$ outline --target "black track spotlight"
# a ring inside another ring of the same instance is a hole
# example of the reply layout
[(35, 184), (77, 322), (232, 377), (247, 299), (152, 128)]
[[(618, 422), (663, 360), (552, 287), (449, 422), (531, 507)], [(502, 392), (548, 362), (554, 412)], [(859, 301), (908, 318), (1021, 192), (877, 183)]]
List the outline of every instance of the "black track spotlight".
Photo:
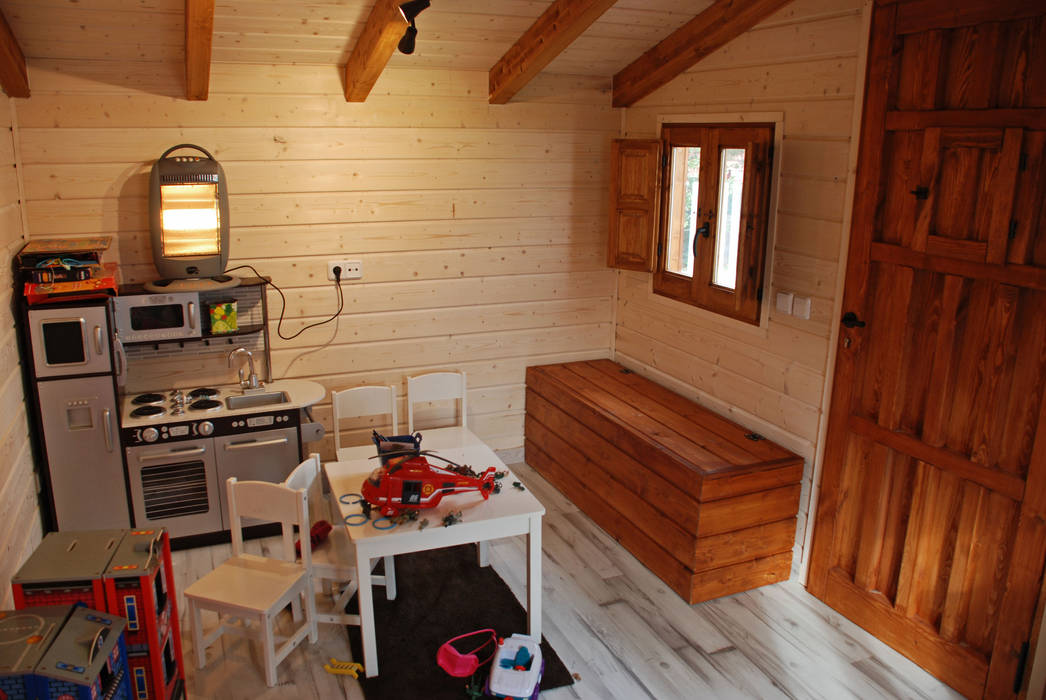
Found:
[(417, 33), (418, 33), (416, 27), (412, 24), (406, 28), (405, 32), (398, 45), (399, 51), (404, 54), (412, 54), (415, 49), (415, 44)]
[(404, 54), (412, 54), (415, 49), (416, 38), (418, 32), (415, 23), (416, 16), (422, 11), (430, 6), (430, 0), (412, 0), (403, 3), (399, 6), (400, 12), (409, 23), (398, 45), (399, 51)]

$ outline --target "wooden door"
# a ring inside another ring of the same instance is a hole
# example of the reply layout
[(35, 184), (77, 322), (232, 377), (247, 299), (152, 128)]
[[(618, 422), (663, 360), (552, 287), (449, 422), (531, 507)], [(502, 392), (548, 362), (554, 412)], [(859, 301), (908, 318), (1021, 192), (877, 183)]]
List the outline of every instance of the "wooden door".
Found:
[(816, 595), (969, 697), (1007, 697), (1019, 691), (1042, 582), (1046, 541), (1046, 18), (1042, 0), (878, 0), (874, 9), (860, 153), (841, 330), (808, 587)]

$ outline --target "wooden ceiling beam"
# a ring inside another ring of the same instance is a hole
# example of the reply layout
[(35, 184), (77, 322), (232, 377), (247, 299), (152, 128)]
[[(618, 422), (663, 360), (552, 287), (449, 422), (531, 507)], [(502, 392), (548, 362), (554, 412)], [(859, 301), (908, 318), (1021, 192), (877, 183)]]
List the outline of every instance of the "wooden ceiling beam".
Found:
[(505, 104), (608, 9), (615, 4), (616, 0), (555, 0), (489, 71), (489, 103), (494, 104)]
[(26, 63), (24, 55), (5, 17), (0, 12), (0, 85), (9, 97), (29, 98), (30, 93)]
[(215, 0), (185, 0), (185, 48), (186, 96), (188, 100), (207, 100), (209, 95), (209, 83), (213, 36)]
[(712, 5), (619, 72), (613, 78), (613, 107), (628, 107), (670, 81), (715, 51), (754, 26), (774, 12), (788, 4), (792, 0), (717, 0)]
[(345, 97), (347, 102), (364, 102), (395, 50), (409, 24), (398, 7), (403, 0), (376, 0), (362, 33), (353, 50), (345, 67)]

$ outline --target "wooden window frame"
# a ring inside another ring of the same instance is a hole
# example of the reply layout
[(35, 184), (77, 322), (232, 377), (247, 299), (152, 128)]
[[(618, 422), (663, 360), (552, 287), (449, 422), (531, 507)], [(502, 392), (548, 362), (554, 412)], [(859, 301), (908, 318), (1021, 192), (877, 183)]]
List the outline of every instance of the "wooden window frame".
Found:
[[(683, 123), (679, 122), (663, 123), (661, 131), (661, 200), (653, 283), (655, 293), (754, 325), (760, 326), (766, 261), (769, 244), (771, 200), (774, 178), (773, 153), (775, 138), (779, 125), (772, 122), (747, 122)], [(709, 222), (710, 235), (697, 237), (693, 278), (667, 271), (668, 238), (677, 219), (670, 210), (672, 198), (672, 148), (681, 146), (700, 146), (702, 150), (699, 192), (703, 222)], [(723, 148), (746, 148), (746, 163), (736, 281), (734, 290), (712, 284), (717, 225), (716, 213), (719, 197), (720, 154)]]

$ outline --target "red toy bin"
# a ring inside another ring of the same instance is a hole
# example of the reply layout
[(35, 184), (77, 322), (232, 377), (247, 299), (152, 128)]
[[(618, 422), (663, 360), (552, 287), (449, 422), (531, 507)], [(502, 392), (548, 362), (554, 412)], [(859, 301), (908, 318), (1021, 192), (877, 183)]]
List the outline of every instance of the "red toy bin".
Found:
[(98, 530), (90, 531), (52, 532), (47, 534), (37, 548), (11, 580), (15, 609), (48, 605), (65, 605), (80, 602), (95, 610), (107, 610), (102, 576), (125, 534), (125, 530)]
[(127, 645), (132, 674), (131, 684), (137, 699), (169, 700), (181, 696), (184, 685), (184, 672), (168, 532), (162, 528), (129, 530), (104, 573), (104, 583), (108, 610), (128, 619)]

